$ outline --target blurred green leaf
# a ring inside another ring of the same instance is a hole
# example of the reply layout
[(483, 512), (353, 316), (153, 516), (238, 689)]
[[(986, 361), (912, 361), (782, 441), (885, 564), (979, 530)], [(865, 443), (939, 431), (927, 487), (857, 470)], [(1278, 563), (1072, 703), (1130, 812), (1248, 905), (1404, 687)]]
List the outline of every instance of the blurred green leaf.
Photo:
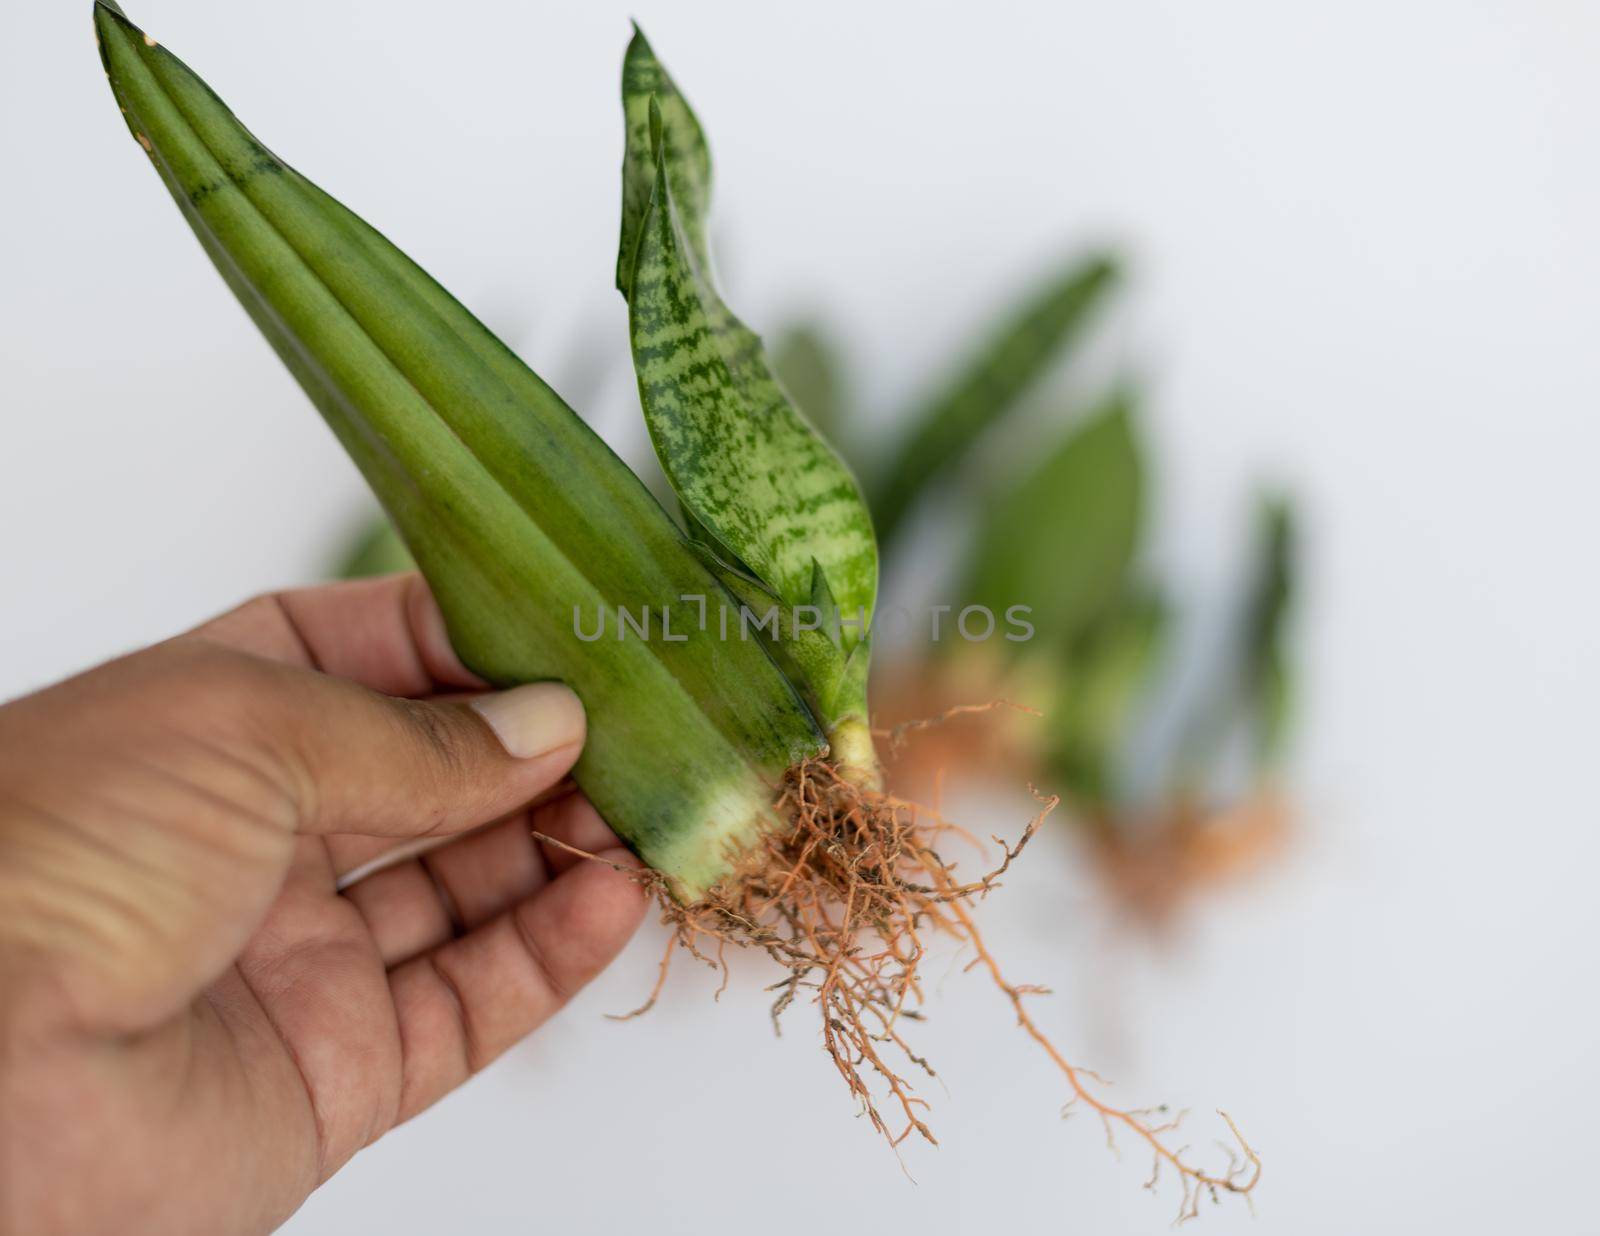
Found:
[(1036, 640), (1068, 650), (1125, 593), (1140, 535), (1145, 471), (1128, 394), (1118, 391), (1080, 425), (1030, 475), (991, 498), (975, 544), (965, 597), (968, 603), (987, 606), (999, 619), (1013, 606), (1028, 606)]
[(1263, 497), (1256, 512), (1255, 561), (1248, 587), (1242, 627), (1242, 693), (1251, 717), (1259, 760), (1268, 766), (1280, 758), (1291, 719), (1292, 689), (1287, 629), (1293, 598), (1298, 534), (1293, 509), (1284, 496)]
[(771, 364), (779, 383), (805, 417), (837, 449), (844, 451), (849, 427), (846, 388), (842, 358), (836, 344), (821, 327), (811, 323), (791, 325), (780, 333), (770, 349)]
[(1047, 766), (1059, 781), (1049, 788), (1065, 793), (1077, 805), (1098, 808), (1113, 805), (1120, 789), (1118, 778), (1131, 727), (1154, 671), (1165, 654), (1170, 627), (1170, 611), (1163, 598), (1149, 589), (1128, 592), (1060, 658), (1061, 683), (1056, 707), (1048, 720)]
[(357, 579), (417, 570), (416, 564), (394, 525), (380, 513), (375, 513), (364, 522), (336, 558), (333, 576), (339, 579)]
[(1255, 775), (1271, 768), (1281, 755), (1290, 721), (1291, 679), (1287, 626), (1293, 594), (1295, 543), (1294, 513), (1282, 497), (1263, 497), (1255, 507), (1249, 565), (1220, 661), (1213, 669), (1208, 686), (1192, 704), (1173, 763), (1171, 782), (1182, 793), (1216, 792), (1220, 775), (1225, 790), (1236, 772), (1227, 761), (1230, 753), (1244, 754), (1235, 743), (1247, 738)]
[(994, 330), (966, 365), (923, 406), (908, 417), (906, 435), (900, 446), (882, 461), (869, 495), (880, 542), (887, 547), (924, 490), (974, 445), (986, 428), (1003, 418), (1077, 339), (1117, 278), (1117, 267), (1111, 257), (1100, 255), (1074, 263), (1056, 275)]

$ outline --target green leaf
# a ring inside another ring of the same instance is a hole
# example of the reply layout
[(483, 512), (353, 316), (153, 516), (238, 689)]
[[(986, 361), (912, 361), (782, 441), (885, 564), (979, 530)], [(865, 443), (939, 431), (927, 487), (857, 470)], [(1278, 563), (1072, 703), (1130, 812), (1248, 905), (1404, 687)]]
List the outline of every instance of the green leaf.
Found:
[[(587, 706), (589, 734), (576, 779), (616, 831), (685, 895), (694, 895), (728, 871), (728, 851), (771, 821), (772, 786), (793, 761), (821, 750), (824, 741), (807, 709), (759, 643), (722, 641), (695, 626), (695, 594), (714, 608), (727, 596), (640, 482), (562, 400), (457, 302), (380, 234), (287, 166), (245, 130), (203, 82), (104, 2), (94, 14), (103, 62), (128, 124), (219, 272), (324, 416), (400, 528), (440, 601), (453, 643), (467, 664), (497, 685), (557, 677), (571, 684)], [(653, 639), (618, 638), (617, 608), (653, 611)], [(581, 633), (603, 612), (611, 619), (604, 642), (587, 643)], [(663, 608), (681, 641), (660, 638)]]
[(906, 436), (875, 473), (870, 504), (881, 544), (889, 545), (923, 492), (973, 447), (985, 430), (1005, 417), (1076, 341), (1117, 280), (1117, 266), (1109, 256), (1100, 255), (1069, 265), (999, 324), (955, 377), (905, 419)]
[(710, 544), (697, 543), (694, 547), (741, 608), (728, 616), (736, 638), (762, 639), (785, 676), (800, 689), (812, 712), (830, 732), (845, 715), (864, 715), (865, 681), (849, 675), (849, 662), (860, 651), (864, 664), (866, 641), (856, 643), (848, 654), (843, 651), (838, 610), (819, 565), (815, 568), (813, 596), (805, 603), (789, 604), (741, 567), (723, 560)]
[(337, 579), (358, 579), (416, 570), (416, 565), (401, 536), (391, 521), (380, 514), (367, 519), (339, 555), (333, 574)]
[(1143, 463), (1135, 436), (1129, 396), (1120, 392), (1113, 395), (1028, 476), (992, 498), (976, 541), (966, 594), (972, 604), (985, 605), (999, 618), (1012, 606), (1029, 606), (1037, 640), (1068, 647), (1124, 593), (1140, 536), (1144, 486)]
[(1293, 511), (1286, 499), (1274, 497), (1260, 499), (1254, 513), (1250, 563), (1228, 641), (1207, 679), (1205, 689), (1191, 702), (1174, 761), (1171, 780), (1182, 794), (1214, 790), (1220, 778), (1231, 792), (1229, 755), (1235, 739), (1246, 739), (1251, 743), (1255, 772), (1269, 771), (1281, 757), (1290, 719), (1291, 674), (1287, 630), (1294, 590), (1296, 539)]
[(1157, 593), (1137, 589), (1125, 595), (1068, 650), (1060, 661), (1061, 682), (1057, 705), (1048, 720), (1048, 763), (1067, 796), (1080, 806), (1102, 809), (1114, 804), (1120, 790), (1118, 779), (1127, 747), (1130, 727), (1155, 669), (1165, 652), (1170, 616), (1168, 606)]
[(1287, 629), (1293, 599), (1297, 534), (1293, 508), (1282, 496), (1261, 499), (1256, 515), (1255, 562), (1247, 589), (1242, 632), (1242, 693), (1251, 714), (1259, 759), (1269, 766), (1280, 757), (1289, 726), (1292, 698)]
[(843, 365), (836, 345), (823, 330), (813, 323), (792, 325), (780, 333), (771, 350), (772, 366), (779, 383), (802, 414), (841, 454), (847, 449), (848, 421), (848, 400)]
[[(711, 279), (704, 252), (704, 208), (709, 169), (698, 124), (638, 34), (625, 65), (624, 94), (629, 150), (625, 165), (623, 245), (633, 239), (632, 273), (621, 282), (629, 301), (632, 350), (645, 419), (663, 469), (689, 516), (724, 560), (735, 561), (787, 606), (808, 604), (819, 567), (840, 609), (858, 625), (846, 628), (838, 650), (842, 658), (855, 646), (874, 609), (877, 581), (877, 550), (869, 515), (855, 480), (844, 463), (789, 402), (771, 370), (760, 341), (723, 303)], [(627, 222), (640, 188), (631, 181), (641, 164), (637, 92), (648, 85), (660, 92), (646, 100), (644, 132), (653, 160), (646, 204), (635, 235)], [(814, 697), (826, 694), (825, 682), (805, 684)]]
[(710, 270), (706, 231), (712, 176), (709, 148), (699, 122), (635, 22), (634, 33), (623, 58), (622, 93), (626, 137), (622, 181), (621, 231), (618, 255), (617, 286), (626, 298), (630, 293), (635, 254), (655, 183), (657, 158), (651, 132), (652, 99), (660, 117), (660, 139), (668, 148), (665, 160), (673, 197), (687, 245), (700, 269)]

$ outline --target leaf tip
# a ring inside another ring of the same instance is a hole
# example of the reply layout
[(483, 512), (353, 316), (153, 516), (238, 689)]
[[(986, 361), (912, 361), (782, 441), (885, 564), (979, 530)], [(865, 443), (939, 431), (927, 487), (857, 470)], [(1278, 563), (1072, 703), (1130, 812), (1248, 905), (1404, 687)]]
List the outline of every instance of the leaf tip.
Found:
[(649, 74), (659, 70), (659, 65), (652, 47), (637, 19), (629, 17), (632, 33), (624, 57), (625, 83), (629, 72)]
[(1109, 249), (1101, 249), (1090, 254), (1086, 264), (1087, 270), (1094, 276), (1100, 278), (1111, 278), (1120, 275), (1123, 269), (1123, 258), (1117, 251)]
[(94, 0), (92, 15), (97, 42), (100, 38), (104, 27), (109, 24), (116, 25), (118, 21), (127, 22), (125, 17), (117, 5), (111, 0)]
[(116, 0), (94, 0), (93, 9), (93, 16), (97, 33), (107, 26), (143, 34), (130, 20)]

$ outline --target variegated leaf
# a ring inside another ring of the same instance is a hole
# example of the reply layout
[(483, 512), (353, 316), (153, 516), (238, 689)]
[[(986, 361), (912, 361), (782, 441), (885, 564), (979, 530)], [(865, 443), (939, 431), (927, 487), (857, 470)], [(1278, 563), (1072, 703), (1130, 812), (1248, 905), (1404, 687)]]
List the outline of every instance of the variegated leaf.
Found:
[[(758, 337), (729, 310), (713, 285), (704, 250), (704, 213), (709, 174), (700, 127), (640, 35), (635, 37), (624, 74), (629, 150), (625, 165), (623, 245), (633, 244), (631, 269), (620, 282), (629, 298), (632, 346), (644, 413), (659, 459), (684, 508), (722, 556), (735, 560), (789, 606), (809, 603), (815, 563), (845, 615), (870, 619), (876, 597), (877, 553), (869, 514), (851, 471), (788, 400), (776, 380)], [(663, 92), (645, 99), (643, 136), (652, 161), (648, 192), (636, 232), (628, 224), (641, 192), (634, 178), (641, 159), (637, 92), (651, 85)], [(858, 639), (857, 627), (846, 627), (840, 651), (847, 654)]]
[(705, 227), (711, 187), (710, 152), (701, 125), (636, 24), (625, 55), (621, 85), (626, 135), (622, 182), (621, 231), (618, 254), (617, 287), (625, 296), (629, 295), (634, 256), (654, 185), (657, 161), (651, 133), (651, 100), (660, 113), (661, 138), (667, 145), (666, 165), (674, 200), (689, 247), (701, 269), (709, 269)]

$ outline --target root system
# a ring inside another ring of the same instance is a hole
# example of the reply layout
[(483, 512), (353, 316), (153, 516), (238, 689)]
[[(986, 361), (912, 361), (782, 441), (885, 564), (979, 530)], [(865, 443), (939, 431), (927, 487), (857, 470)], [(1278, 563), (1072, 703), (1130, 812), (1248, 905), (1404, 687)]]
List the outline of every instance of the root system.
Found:
[(923, 967), (933, 941), (943, 935), (974, 952), (967, 969), (983, 969), (1010, 1004), (1018, 1023), (1058, 1069), (1069, 1089), (1066, 1111), (1089, 1109), (1102, 1121), (1112, 1146), (1119, 1131), (1141, 1142), (1154, 1156), (1153, 1188), (1164, 1170), (1177, 1175), (1183, 1187), (1180, 1218), (1194, 1215), (1202, 1197), (1251, 1193), (1260, 1177), (1260, 1160), (1227, 1116), (1222, 1116), (1235, 1140), (1227, 1167), (1211, 1173), (1191, 1164), (1174, 1141), (1179, 1121), (1160, 1109), (1121, 1109), (1099, 1098), (1100, 1078), (1063, 1057), (1030, 1015), (1026, 1001), (1045, 989), (1008, 981), (973, 920), (974, 907), (995, 888), (1059, 801), (1036, 794), (1038, 809), (1014, 844), (995, 838), (999, 860), (977, 878), (964, 878), (946, 855), (952, 841), (982, 845), (931, 807), (858, 785), (821, 759), (791, 768), (779, 792), (777, 808), (792, 827), (740, 858), (735, 876), (692, 905), (674, 900), (661, 877), (645, 872), (670, 933), (654, 992), (629, 1018), (649, 1010), (661, 990), (677, 947), (720, 972), (726, 986), (728, 948), (763, 950), (779, 969), (771, 1012), (774, 1024), (797, 1003), (817, 1008), (825, 1050), (860, 1110), (895, 1148), (915, 1134), (937, 1145), (916, 1081), (936, 1074), (907, 1038), (924, 1002)]

